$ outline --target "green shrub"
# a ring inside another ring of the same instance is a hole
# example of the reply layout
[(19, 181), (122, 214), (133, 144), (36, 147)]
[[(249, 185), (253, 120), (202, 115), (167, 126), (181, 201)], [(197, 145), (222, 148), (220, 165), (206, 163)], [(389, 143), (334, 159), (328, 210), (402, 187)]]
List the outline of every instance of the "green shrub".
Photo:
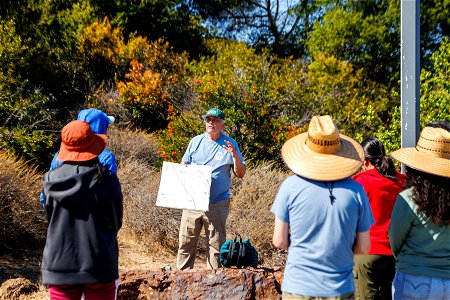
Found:
[(185, 152), (190, 140), (195, 136), (204, 132), (205, 128), (201, 116), (195, 114), (189, 111), (185, 111), (181, 113), (177, 113), (172, 107), (169, 107), (169, 114), (168, 119), (169, 123), (166, 129), (161, 130), (158, 135), (159, 142), (158, 149), (162, 157), (166, 161), (177, 162), (181, 162), (181, 159)]
[(2, 149), (7, 149), (12, 152), (18, 157), (22, 157), (31, 164), (34, 164), (46, 169), (54, 151), (58, 146), (55, 142), (59, 140), (59, 132), (54, 129), (59, 127), (59, 123), (53, 121), (49, 111), (46, 108), (47, 103), (51, 100), (39, 91), (29, 92), (26, 81), (13, 93), (6, 89), (2, 91), (2, 84), (0, 81), (0, 125), (0, 144)]
[(421, 122), (422, 126), (431, 121), (443, 120), (450, 121), (450, 51), (450, 38), (445, 38), (440, 47), (431, 57), (431, 61), (433, 64), (433, 71), (423, 70), (421, 73), (421, 96), (420, 100), (421, 118)]
[(218, 107), (226, 114), (226, 126), (225, 131), (236, 140), (246, 160), (249, 164), (267, 159), (279, 159), (279, 150), (286, 139), (302, 129), (297, 126), (289, 124), (289, 119), (284, 115), (286, 100), (292, 98), (292, 91), (285, 88), (284, 82), (292, 82), (297, 68), (290, 68), (288, 62), (278, 64), (267, 54), (257, 55), (254, 51), (243, 44), (230, 42), (212, 41), (211, 48), (216, 54), (210, 57), (204, 57), (201, 61), (192, 63), (191, 68), (196, 80), (195, 90), (197, 94), (197, 99), (189, 112), (174, 109), (169, 117), (169, 124), (167, 129), (160, 132), (160, 150), (165, 158), (173, 160), (179, 159), (186, 149), (187, 143), (194, 135), (204, 131), (204, 126), (201, 122), (201, 115), (211, 107)]
[(174, 53), (167, 43), (160, 41), (150, 42), (141, 37), (133, 37), (128, 43), (123, 45), (117, 50), (124, 55), (128, 55), (130, 62), (130, 68), (124, 76), (124, 80), (120, 80), (116, 82), (117, 87), (121, 100), (130, 111), (135, 125), (145, 130), (156, 130), (164, 128), (167, 124), (168, 111), (170, 106), (174, 106), (181, 110), (192, 102), (191, 98), (193, 94), (188, 75), (187, 62), (187, 57), (185, 53), (181, 54)]

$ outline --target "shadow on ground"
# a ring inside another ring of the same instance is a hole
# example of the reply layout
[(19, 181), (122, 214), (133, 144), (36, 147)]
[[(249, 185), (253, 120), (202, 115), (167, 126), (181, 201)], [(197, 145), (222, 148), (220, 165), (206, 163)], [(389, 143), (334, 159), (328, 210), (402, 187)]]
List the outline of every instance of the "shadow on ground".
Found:
[(42, 257), (42, 251), (40, 250), (38, 251), (28, 251), (20, 253), (12, 253), (4, 254), (0, 255), (0, 285), (5, 281), (12, 278), (17, 278), (21, 277), (26, 278), (35, 283), (40, 283), (40, 265)]

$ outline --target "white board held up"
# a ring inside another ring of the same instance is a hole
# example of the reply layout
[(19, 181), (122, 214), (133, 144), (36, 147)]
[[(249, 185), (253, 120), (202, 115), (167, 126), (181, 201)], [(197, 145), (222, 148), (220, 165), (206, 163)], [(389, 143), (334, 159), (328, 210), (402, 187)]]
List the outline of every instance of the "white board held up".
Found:
[(163, 162), (160, 184), (156, 202), (156, 206), (181, 209), (186, 209), (202, 211), (207, 211), (209, 206), (209, 202), (211, 179), (211, 174), (212, 170), (211, 166), (197, 165), (185, 165), (167, 162)]

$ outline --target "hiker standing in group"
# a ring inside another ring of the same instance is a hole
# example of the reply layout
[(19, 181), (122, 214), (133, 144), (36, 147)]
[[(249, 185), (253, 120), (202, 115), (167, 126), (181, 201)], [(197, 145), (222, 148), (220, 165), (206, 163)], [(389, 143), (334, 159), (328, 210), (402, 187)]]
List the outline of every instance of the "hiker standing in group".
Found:
[(354, 271), (355, 279), (355, 293), (357, 299), (368, 300), (382, 299), (386, 300), (391, 299), (391, 288), (392, 282), (395, 272), (395, 260), (391, 251), (388, 233), (392, 210), (398, 193), (402, 191), (405, 178), (404, 174), (399, 173), (396, 169), (391, 159), (386, 155), (384, 146), (381, 141), (374, 137), (370, 137), (363, 140), (361, 144), (364, 151), (365, 159), (362, 167), (363, 171), (354, 176), (353, 179), (362, 185), (367, 194), (375, 221), (375, 223), (370, 229), (371, 246), (368, 255), (356, 255)]
[(281, 287), (283, 299), (310, 299), (315, 296), (324, 299), (354, 299), (353, 254), (367, 254), (370, 247), (369, 229), (374, 222), (367, 196), (362, 186), (350, 178), (361, 168), (364, 158), (363, 149), (356, 141), (340, 133), (330, 116), (314, 116), (310, 122), (308, 131), (290, 139), (283, 145), (281, 153), (286, 165), (296, 174), (289, 177), (282, 183), (271, 210), (275, 217), (275, 223), (273, 237), (273, 246), (282, 249), (289, 249)]
[(391, 247), (396, 260), (396, 272), (392, 286), (394, 300), (413, 299), (421, 299), (446, 300), (450, 299), (450, 156), (450, 122), (441, 122), (429, 123), (422, 131), (416, 147), (403, 148), (393, 152), (391, 156), (406, 166), (406, 190), (402, 191), (397, 198), (393, 211), (389, 232)]
[[(106, 115), (103, 111), (95, 108), (91, 108), (89, 109), (83, 109), (78, 113), (77, 120), (84, 121), (88, 123), (95, 134), (101, 134), (106, 135), (109, 125), (115, 121), (115, 117)], [(98, 159), (101, 165), (104, 166), (113, 173), (117, 174), (117, 170), (116, 159), (113, 153), (109, 150), (105, 148), (102, 152), (98, 157)], [(56, 152), (51, 162), (50, 171), (55, 169), (62, 164), (62, 161), (58, 159), (59, 152)], [(40, 202), (44, 207), (44, 198), (41, 192), (40, 198)]]
[(46, 173), (43, 178), (43, 192), (48, 223), (47, 237), (43, 255), (42, 268), (42, 283), (49, 286), (50, 300), (65, 300), (80, 299), (83, 293), (86, 300), (111, 300), (116, 299), (118, 282), (118, 247), (117, 234), (122, 224), (122, 218), (123, 212), (121, 187), (117, 175), (99, 164), (98, 155), (104, 150), (106, 143), (106, 136), (95, 134), (87, 122), (77, 120), (69, 123), (63, 128), (61, 134), (62, 140), (58, 158), (62, 163), (59, 167)]
[(209, 210), (205, 212), (190, 210), (183, 210), (180, 227), (179, 238), (179, 246), (177, 256), (177, 269), (194, 268), (197, 244), (202, 228), (204, 228), (208, 245), (206, 266), (210, 269), (220, 268), (220, 247), (226, 240), (226, 221), (229, 213), (230, 203), (231, 171), (239, 178), (243, 178), (246, 170), (244, 159), (235, 140), (222, 133), (225, 127), (225, 114), (217, 108), (210, 108), (203, 117), (206, 128), (206, 132), (193, 138), (190, 142), (182, 159), (182, 164), (203, 165), (208, 165), (212, 167), (212, 176), (210, 194)]

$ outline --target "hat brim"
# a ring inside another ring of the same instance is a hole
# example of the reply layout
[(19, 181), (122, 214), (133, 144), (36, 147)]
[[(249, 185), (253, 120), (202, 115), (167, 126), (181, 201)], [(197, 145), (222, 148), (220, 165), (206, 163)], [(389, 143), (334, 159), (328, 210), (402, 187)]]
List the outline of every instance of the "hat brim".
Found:
[(395, 151), (390, 154), (393, 158), (411, 168), (431, 174), (440, 176), (450, 178), (450, 161), (449, 159), (437, 157), (431, 154), (419, 151), (414, 147), (409, 147), (407, 148), (402, 148)]
[(306, 132), (289, 139), (283, 146), (281, 152), (283, 158), (287, 166), (295, 173), (306, 178), (319, 181), (334, 181), (343, 179), (351, 176), (360, 170), (364, 159), (364, 155), (363, 150), (359, 143), (352, 139), (340, 133), (340, 149), (335, 154), (326, 154), (318, 153), (312, 150), (307, 146), (306, 141), (308, 133)]
[(63, 143), (61, 143), (60, 151), (59, 151), (57, 159), (61, 161), (72, 161), (76, 162), (81, 161), (87, 161), (95, 158), (102, 153), (105, 148), (106, 144), (106, 135), (102, 134), (94, 134), (94, 141), (88, 146), (82, 149), (77, 150), (71, 149)]
[(219, 116), (208, 114), (204, 114), (206, 115), (202, 115), (202, 119), (205, 119), (207, 117), (215, 117), (224, 121), (224, 118), (222, 118)]

